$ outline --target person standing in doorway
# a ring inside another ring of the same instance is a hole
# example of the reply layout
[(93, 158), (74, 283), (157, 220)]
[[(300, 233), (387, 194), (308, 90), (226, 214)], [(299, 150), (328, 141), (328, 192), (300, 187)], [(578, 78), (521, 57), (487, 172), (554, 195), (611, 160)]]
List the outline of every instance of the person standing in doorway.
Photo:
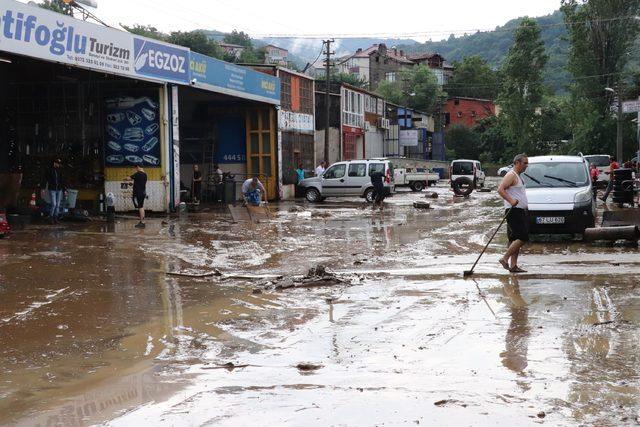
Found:
[[(53, 160), (52, 167), (47, 172), (42, 184), (42, 188), (46, 187), (47, 189), (50, 201), (50, 207), (49, 216), (51, 224), (59, 223), (60, 209), (63, 194), (66, 198), (67, 193), (65, 184), (61, 170), (61, 160), (57, 158)], [(45, 190), (42, 190), (41, 198), (42, 196), (44, 199)]]
[(192, 194), (192, 198), (194, 203), (199, 203), (201, 198), (201, 194), (202, 174), (197, 164), (193, 165)]
[(296, 184), (299, 185), (305, 178), (305, 171), (302, 163), (299, 163), (298, 166), (299, 167), (295, 170), (296, 174)]
[(520, 273), (527, 272), (518, 266), (518, 259), (521, 248), (529, 239), (529, 227), (528, 204), (525, 185), (521, 177), (528, 167), (528, 157), (524, 154), (518, 154), (514, 159), (514, 166), (504, 177), (497, 191), (503, 199), (507, 217), (507, 230), (509, 246), (507, 251), (499, 262), (504, 268), (513, 273)]
[(613, 189), (614, 183), (614, 171), (618, 169), (619, 169), (619, 165), (616, 160), (615, 156), (611, 156), (610, 159), (610, 172), (606, 172), (609, 176), (609, 182), (607, 186), (606, 190), (601, 200), (606, 203), (608, 197), (610, 193)]
[(319, 177), (323, 175), (326, 169), (326, 163), (325, 161), (321, 161), (319, 165), (316, 167), (315, 172), (316, 176)]
[(221, 202), (224, 197), (224, 175), (221, 169), (218, 164), (213, 164), (213, 174), (214, 192), (213, 197), (215, 202)]
[(146, 197), (146, 191), (147, 175), (140, 165), (136, 165), (136, 172), (125, 180), (133, 183), (133, 191), (132, 198), (134, 206), (139, 212), (139, 223), (134, 227), (139, 228), (145, 228), (145, 215), (144, 204)]

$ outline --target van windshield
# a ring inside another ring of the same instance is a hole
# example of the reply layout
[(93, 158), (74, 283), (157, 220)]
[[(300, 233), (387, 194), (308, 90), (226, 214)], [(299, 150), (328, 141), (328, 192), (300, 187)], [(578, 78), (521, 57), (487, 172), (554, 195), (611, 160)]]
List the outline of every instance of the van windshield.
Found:
[(530, 163), (525, 173), (521, 174), (527, 188), (575, 187), (580, 187), (587, 186), (589, 182), (589, 177), (584, 163), (566, 162), (545, 162), (541, 163)]
[(586, 158), (589, 162), (589, 163), (593, 164), (597, 167), (606, 167), (610, 166), (610, 157), (606, 155), (602, 155), (596, 156), (598, 155), (594, 156), (585, 156), (585, 160)]
[(471, 162), (454, 162), (453, 164), (452, 171), (453, 175), (473, 175), (473, 163)]

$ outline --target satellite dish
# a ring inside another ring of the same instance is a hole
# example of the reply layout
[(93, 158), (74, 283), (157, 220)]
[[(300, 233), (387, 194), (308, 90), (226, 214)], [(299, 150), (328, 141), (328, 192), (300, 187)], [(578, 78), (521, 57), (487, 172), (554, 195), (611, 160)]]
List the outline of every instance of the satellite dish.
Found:
[(63, 0), (64, 3), (72, 5), (77, 4), (75, 5), (80, 4), (94, 8), (98, 8), (97, 2), (94, 0)]
[(93, 8), (97, 8), (98, 6), (97, 1), (93, 0), (75, 0), (76, 2)]

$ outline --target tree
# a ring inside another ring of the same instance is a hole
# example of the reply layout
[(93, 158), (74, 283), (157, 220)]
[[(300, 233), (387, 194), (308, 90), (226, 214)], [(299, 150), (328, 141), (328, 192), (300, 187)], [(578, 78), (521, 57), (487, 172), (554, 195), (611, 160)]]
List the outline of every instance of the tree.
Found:
[(39, 7), (63, 14), (73, 16), (73, 10), (71, 6), (65, 3), (61, 0), (44, 0), (42, 3), (38, 4)]
[(238, 31), (234, 29), (231, 33), (225, 35), (223, 39), (224, 43), (237, 45), (242, 46), (249, 48), (253, 48), (252, 41), (249, 35), (242, 31)]
[(575, 80), (570, 89), (575, 102), (573, 116), (575, 120), (573, 127), (574, 145), (576, 149), (586, 152), (614, 152), (615, 142), (615, 119), (611, 113), (611, 106), (616, 95), (604, 89), (617, 87), (620, 96), (625, 96), (624, 79), (625, 67), (633, 56), (634, 43), (640, 34), (640, 22), (636, 18), (640, 13), (640, 0), (562, 0), (562, 9), (571, 44), (569, 58), (569, 68)]
[(528, 18), (524, 18), (514, 33), (514, 43), (509, 50), (502, 69), (502, 81), (498, 102), (502, 109), (501, 118), (506, 126), (507, 136), (517, 152), (532, 152), (535, 146), (533, 142), (533, 123), (535, 119), (536, 110), (542, 101), (544, 92), (543, 81), (543, 71), (548, 58), (542, 41), (540, 37), (540, 29), (536, 22)]
[(511, 160), (514, 156), (513, 152), (507, 151), (508, 143), (508, 139), (503, 121), (499, 120), (495, 115), (478, 121), (474, 127), (474, 132), (480, 136), (480, 159), (484, 162), (500, 162), (505, 163)]
[(173, 32), (167, 37), (166, 41), (170, 43), (179, 45), (190, 48), (192, 51), (212, 57), (221, 59), (223, 58), (223, 54), (222, 50), (218, 44), (207, 36), (204, 32), (196, 30), (197, 31), (185, 32)]
[(380, 82), (377, 89), (377, 93), (390, 102), (430, 113), (436, 109), (438, 103), (438, 99), (442, 92), (438, 84), (436, 75), (427, 67), (423, 65), (419, 65), (408, 69), (404, 69), (399, 72), (397, 80), (393, 82), (387, 81)]
[(445, 138), (447, 148), (454, 152), (456, 158), (478, 159), (480, 155), (481, 141), (480, 136), (471, 129), (459, 124), (454, 124), (447, 130)]
[(465, 58), (460, 62), (454, 62), (455, 72), (453, 78), (444, 88), (450, 97), (464, 97), (488, 99), (495, 100), (499, 90), (499, 82), (498, 73), (491, 68), (480, 56), (470, 56)]
[(132, 27), (121, 24), (122, 27), (127, 31), (133, 34), (159, 40), (167, 40), (167, 35), (161, 32), (156, 28), (150, 25), (144, 25), (134, 24)]

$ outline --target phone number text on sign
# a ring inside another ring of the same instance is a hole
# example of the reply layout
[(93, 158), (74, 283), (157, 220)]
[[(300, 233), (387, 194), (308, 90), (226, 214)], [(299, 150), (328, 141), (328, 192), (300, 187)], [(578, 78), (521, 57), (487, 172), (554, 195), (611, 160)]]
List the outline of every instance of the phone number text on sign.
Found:
[(223, 156), (223, 160), (226, 162), (246, 162), (246, 155), (243, 155), (238, 154), (234, 155), (225, 155)]

